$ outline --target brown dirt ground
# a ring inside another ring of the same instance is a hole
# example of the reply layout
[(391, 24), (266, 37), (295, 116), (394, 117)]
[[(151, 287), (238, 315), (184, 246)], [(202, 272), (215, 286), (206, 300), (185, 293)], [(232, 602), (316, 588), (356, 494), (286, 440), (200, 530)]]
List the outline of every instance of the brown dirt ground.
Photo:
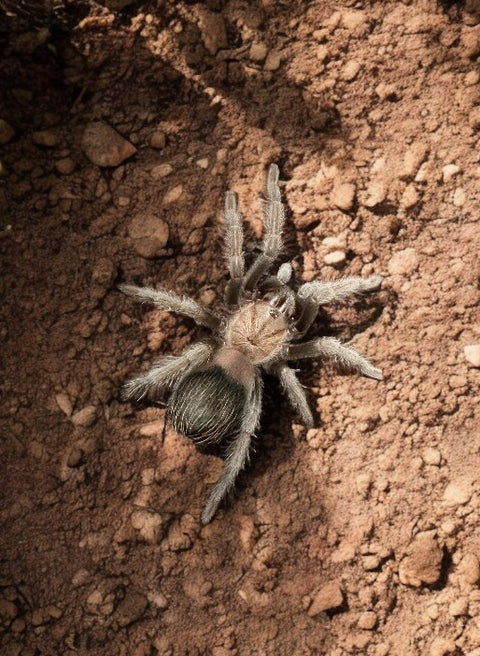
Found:
[[(213, 0), (199, 4), (178, 2), (105, 2), (110, 7), (67, 8), (66, 18), (50, 17), (50, 36), (23, 18), (1, 18), (2, 86), (0, 117), (16, 130), (13, 137), (2, 127), (0, 206), (2, 380), (1, 384), (0, 643), (4, 656), (51, 654), (263, 656), (267, 655), (476, 656), (480, 655), (480, 452), (479, 369), (466, 360), (464, 346), (479, 344), (480, 52), (480, 12), (477, 2), (372, 2)], [(301, 373), (317, 411), (318, 429), (304, 431), (276, 385), (268, 380), (268, 397), (254, 456), (232, 499), (205, 528), (198, 518), (222, 460), (197, 452), (193, 445), (164, 426), (164, 406), (136, 407), (119, 402), (120, 385), (162, 353), (178, 353), (198, 335), (190, 321), (135, 306), (115, 289), (119, 281), (161, 285), (218, 305), (226, 278), (222, 256), (222, 200), (228, 187), (237, 190), (249, 228), (248, 253), (261, 229), (260, 193), (269, 161), (279, 162), (288, 217), (287, 254), (304, 280), (374, 272), (386, 276), (382, 291), (374, 297), (330, 309), (322, 330), (354, 342), (386, 375), (382, 383), (307, 363)], [(86, 125), (102, 119), (137, 147), (136, 154), (116, 166), (102, 168), (89, 161), (81, 147)], [(130, 223), (141, 216), (166, 221), (170, 234), (155, 258), (142, 257)], [(324, 261), (331, 249), (342, 252), (335, 268)]]

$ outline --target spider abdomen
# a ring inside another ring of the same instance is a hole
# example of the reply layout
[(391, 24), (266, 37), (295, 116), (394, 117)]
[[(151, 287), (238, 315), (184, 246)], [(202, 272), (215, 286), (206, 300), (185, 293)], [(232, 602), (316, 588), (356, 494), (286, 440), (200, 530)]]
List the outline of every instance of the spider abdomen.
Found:
[(278, 353), (288, 339), (289, 333), (289, 328), (285, 315), (273, 311), (272, 307), (267, 301), (256, 301), (247, 305), (236, 313), (227, 326), (225, 335), (227, 345), (240, 351), (255, 365), (263, 363), (269, 360)]
[(224, 436), (228, 436), (236, 432), (240, 425), (247, 397), (247, 388), (242, 383), (228, 375), (220, 365), (214, 364), (206, 369), (188, 372), (179, 379), (174, 386), (168, 404), (168, 418), (174, 429), (188, 437), (198, 444), (212, 444), (220, 442)]

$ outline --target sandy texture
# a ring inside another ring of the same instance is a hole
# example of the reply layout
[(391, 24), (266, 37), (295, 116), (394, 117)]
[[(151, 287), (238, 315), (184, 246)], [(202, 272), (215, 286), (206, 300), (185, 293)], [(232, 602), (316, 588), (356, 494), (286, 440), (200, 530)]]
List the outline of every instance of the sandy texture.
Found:
[[(63, 655), (140, 656), (288, 656), (366, 654), (370, 656), (480, 656), (480, 405), (479, 228), (480, 170), (480, 15), (477, 2), (285, 2), (238, 0), (193, 3), (182, 1), (80, 3), (43, 18), (0, 18), (3, 90), (0, 100), (1, 400), (0, 651), (7, 656)], [(222, 464), (164, 426), (164, 408), (120, 403), (121, 382), (148, 366), (160, 353), (178, 353), (201, 333), (187, 320), (136, 306), (115, 289), (121, 281), (171, 287), (213, 307), (220, 303), (226, 276), (222, 255), (222, 210), (226, 188), (236, 189), (248, 227), (247, 250), (250, 257), (261, 228), (261, 192), (267, 164), (279, 162), (288, 217), (286, 254), (303, 280), (351, 275), (385, 275), (382, 292), (322, 313), (316, 330), (354, 343), (386, 376), (381, 383), (306, 362), (301, 370), (319, 426), (307, 432), (298, 422), (274, 381), (269, 380), (262, 426), (250, 467), (241, 477), (234, 497), (209, 526), (201, 528), (198, 517)]]

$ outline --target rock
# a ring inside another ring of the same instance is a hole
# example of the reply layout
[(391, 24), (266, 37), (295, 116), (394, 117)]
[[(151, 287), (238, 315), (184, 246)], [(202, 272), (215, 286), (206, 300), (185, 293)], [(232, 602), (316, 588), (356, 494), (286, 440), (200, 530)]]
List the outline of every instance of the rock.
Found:
[(342, 263), (346, 260), (346, 253), (341, 250), (337, 250), (329, 253), (325, 255), (323, 259), (325, 264), (331, 266), (335, 266)]
[(151, 169), (151, 175), (154, 180), (157, 180), (170, 175), (174, 168), (168, 163), (164, 163), (156, 166)]
[(369, 630), (373, 630), (377, 623), (377, 617), (375, 612), (371, 611), (367, 611), (360, 614), (357, 624), (360, 629)]
[(365, 206), (371, 208), (381, 204), (386, 199), (387, 195), (386, 185), (383, 180), (373, 179), (369, 184), (366, 190), (366, 199), (364, 203)]
[(443, 552), (434, 536), (430, 532), (418, 534), (408, 547), (406, 555), (399, 565), (399, 579), (402, 584), (420, 588), (421, 584), (432, 585), (438, 582), (441, 574), (441, 568), (443, 557)]
[(337, 581), (331, 581), (318, 590), (308, 610), (308, 614), (310, 617), (314, 617), (325, 611), (339, 608), (343, 603), (343, 592)]
[(268, 53), (264, 66), (264, 71), (275, 71), (279, 69), (281, 64), (281, 54), (278, 52), (273, 50)]
[(38, 145), (45, 147), (52, 147), (56, 146), (59, 142), (59, 138), (56, 132), (49, 130), (40, 130), (32, 133), (32, 138), (34, 142)]
[(464, 355), (466, 360), (474, 367), (479, 368), (480, 366), (480, 344), (471, 344), (464, 347)]
[(352, 209), (354, 202), (356, 190), (355, 185), (351, 183), (341, 183), (334, 186), (331, 198), (333, 204), (341, 210), (348, 211)]
[(227, 34), (224, 20), (222, 14), (213, 12), (201, 5), (196, 5), (199, 18), (199, 27), (204, 45), (206, 49), (211, 55), (215, 55), (220, 48), (227, 48), (228, 44)]
[(127, 589), (124, 599), (119, 603), (116, 612), (116, 617), (119, 624), (122, 627), (128, 626), (142, 617), (148, 605), (148, 599), (142, 594), (134, 590)]
[(442, 169), (442, 177), (444, 182), (446, 183), (448, 182), (461, 171), (460, 167), (458, 165), (454, 164), (447, 164), (449, 165), (445, 165)]
[(476, 131), (480, 128), (480, 106), (476, 106), (470, 111), (469, 118), (469, 124), (472, 129)]
[(480, 581), (480, 561), (476, 554), (471, 552), (467, 552), (459, 563), (458, 570), (459, 578), (465, 583), (472, 586), (477, 585)]
[(429, 656), (448, 656), (457, 653), (456, 646), (454, 640), (440, 637), (436, 637), (432, 642), (430, 646)]
[(443, 495), (443, 502), (450, 507), (454, 507), (468, 503), (473, 493), (473, 488), (472, 481), (465, 479), (457, 479), (448, 483)]
[(250, 47), (249, 54), (250, 60), (257, 62), (261, 62), (265, 60), (267, 56), (268, 52), (268, 48), (266, 44), (262, 42), (253, 42)]
[(79, 467), (82, 463), (84, 458), (84, 454), (83, 450), (78, 447), (72, 447), (68, 456), (67, 461), (67, 466), (71, 468)]
[(109, 288), (115, 279), (117, 272), (116, 264), (111, 260), (107, 258), (100, 258), (95, 264), (92, 273), (92, 280), (94, 283), (106, 288)]
[(418, 257), (414, 248), (407, 248), (403, 250), (393, 254), (388, 263), (388, 270), (391, 275), (404, 275), (412, 273), (418, 268)]
[(162, 536), (162, 517), (157, 513), (147, 511), (142, 509), (134, 511), (131, 516), (131, 525), (138, 531), (145, 542), (152, 544), (158, 544)]
[(441, 454), (439, 450), (435, 448), (431, 447), (426, 447), (422, 452), (422, 458), (425, 464), (435, 466), (439, 466), (441, 462)]
[(151, 136), (150, 141), (150, 145), (154, 148), (158, 149), (162, 149), (165, 147), (166, 143), (166, 136), (164, 132), (160, 131), (155, 131)]
[(134, 249), (140, 256), (148, 259), (158, 257), (165, 253), (165, 248), (169, 238), (169, 227), (167, 223), (158, 217), (152, 214), (139, 213), (132, 218), (128, 227), (128, 232)]
[(359, 62), (352, 60), (347, 62), (344, 67), (341, 73), (341, 78), (347, 81), (353, 81), (356, 77), (361, 67)]
[(84, 427), (89, 427), (95, 422), (97, 414), (97, 410), (95, 406), (90, 405), (81, 409), (76, 412), (71, 416), (71, 420), (74, 425)]
[(135, 146), (125, 139), (109, 125), (101, 121), (97, 121), (88, 124), (85, 129), (82, 138), (81, 145), (82, 149), (87, 157), (93, 164), (103, 167), (113, 167), (117, 166), (137, 152)]
[(62, 158), (56, 161), (55, 166), (58, 172), (63, 175), (69, 175), (74, 171), (75, 167), (75, 162), (71, 158), (67, 157), (66, 158)]
[(402, 195), (400, 202), (400, 206), (404, 209), (410, 209), (417, 204), (419, 199), (419, 195), (416, 189), (413, 184), (409, 184), (405, 189)]
[(183, 186), (180, 184), (175, 186), (168, 190), (163, 199), (163, 204), (168, 205), (173, 203), (180, 199), (182, 195), (183, 191)]
[(7, 144), (13, 137), (15, 133), (14, 129), (8, 122), (3, 119), (0, 119), (0, 145)]
[(460, 597), (452, 602), (449, 606), (448, 613), (453, 617), (459, 617), (468, 615), (469, 605), (468, 598), (464, 597)]
[(420, 142), (414, 142), (407, 150), (404, 156), (403, 166), (400, 172), (399, 177), (404, 180), (414, 178), (418, 171), (421, 165), (427, 157), (429, 150), (429, 148), (427, 144)]
[(473, 86), (477, 84), (480, 80), (480, 74), (477, 70), (473, 70), (468, 72), (465, 76), (465, 85), (468, 86)]
[(464, 189), (462, 188), (457, 188), (454, 192), (452, 202), (453, 200), (453, 205), (456, 207), (461, 207), (465, 204), (466, 200), (466, 194)]
[(69, 417), (72, 415), (73, 408), (72, 403), (69, 397), (66, 393), (61, 392), (55, 395), (55, 400), (59, 408), (63, 413)]

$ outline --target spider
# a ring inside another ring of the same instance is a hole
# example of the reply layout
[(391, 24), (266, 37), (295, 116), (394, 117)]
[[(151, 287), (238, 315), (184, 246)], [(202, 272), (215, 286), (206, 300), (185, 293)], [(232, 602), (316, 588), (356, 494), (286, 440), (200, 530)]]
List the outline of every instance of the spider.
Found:
[(328, 282), (309, 282), (292, 287), (292, 265), (284, 262), (273, 276), (269, 272), (282, 251), (282, 234), (285, 216), (280, 194), (278, 165), (271, 164), (268, 171), (265, 197), (264, 234), (261, 252), (245, 273), (242, 221), (235, 193), (228, 190), (225, 202), (225, 240), (229, 277), (224, 296), (225, 316), (215, 313), (188, 297), (181, 296), (173, 291), (122, 284), (119, 290), (139, 301), (147, 302), (161, 310), (175, 312), (189, 317), (212, 332), (212, 340), (195, 343), (184, 350), (180, 356), (164, 356), (147, 371), (123, 385), (123, 400), (157, 399), (165, 387), (172, 389), (167, 405), (167, 419), (176, 431), (188, 437), (198, 445), (226, 442), (225, 461), (222, 474), (213, 489), (201, 516), (203, 525), (210, 522), (223, 499), (233, 487), (238, 475), (248, 460), (252, 438), (259, 424), (262, 401), (262, 370), (277, 375), (289, 400), (307, 428), (314, 424), (304, 390), (289, 362), (309, 358), (329, 358), (370, 378), (381, 380), (383, 374), (351, 346), (343, 344), (333, 337), (321, 337), (308, 341), (300, 341), (312, 324), (321, 306), (353, 295), (378, 290), (382, 281), (382, 276), (360, 277), (354, 276)]

